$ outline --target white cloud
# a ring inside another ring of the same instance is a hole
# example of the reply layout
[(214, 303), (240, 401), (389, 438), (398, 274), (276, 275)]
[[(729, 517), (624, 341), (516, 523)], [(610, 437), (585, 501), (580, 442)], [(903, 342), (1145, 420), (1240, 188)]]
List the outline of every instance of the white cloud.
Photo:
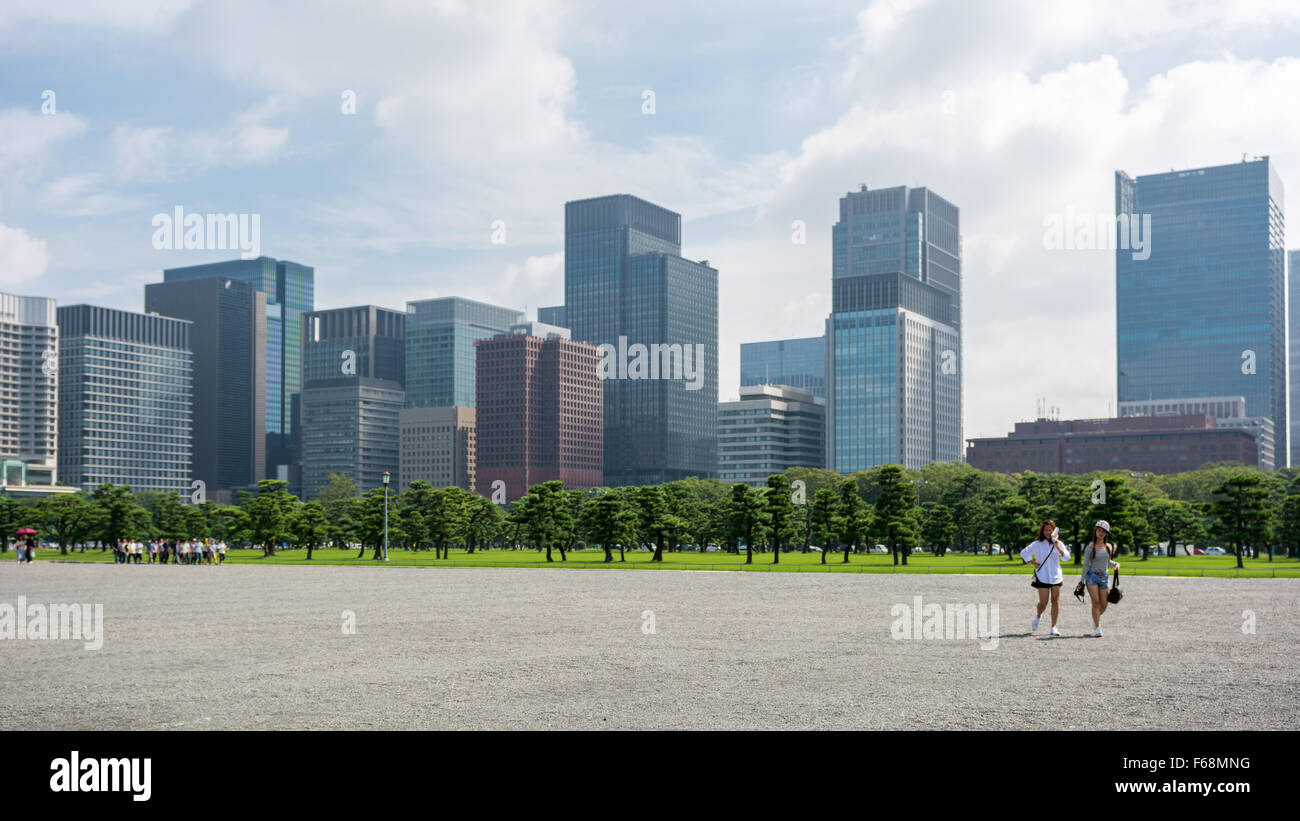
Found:
[(289, 127), (264, 124), (259, 120), (275, 111), (275, 106), (262, 105), (248, 112), (237, 113), (225, 127), (214, 130), (180, 129), (170, 126), (119, 126), (112, 131), (116, 174), (120, 181), (137, 183), (174, 182), (198, 177), (214, 169), (272, 163), (286, 153), (290, 132)]
[[(87, 129), (86, 119), (70, 113), (43, 114), (22, 108), (0, 109), (0, 172), (23, 174), (33, 166), (41, 164), (49, 158), (57, 144), (84, 135)], [(34, 99), (34, 107), (39, 106), (39, 96)]]
[(32, 237), (23, 229), (0, 224), (0, 287), (10, 288), (25, 284), (43, 275), (49, 265), (49, 254), (44, 240)]
[(75, 217), (98, 216), (125, 212), (140, 206), (143, 202), (139, 198), (123, 194), (105, 175), (91, 172), (57, 177), (45, 185), (39, 198), (40, 205), (46, 211), (61, 217)]

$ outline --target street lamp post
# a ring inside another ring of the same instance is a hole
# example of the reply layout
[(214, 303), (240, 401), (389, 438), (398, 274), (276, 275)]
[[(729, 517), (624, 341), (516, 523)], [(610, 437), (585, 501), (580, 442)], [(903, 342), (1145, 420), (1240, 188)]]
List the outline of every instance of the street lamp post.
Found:
[(389, 471), (385, 471), (382, 475), (382, 480), (384, 488), (384, 526), (383, 561), (388, 561), (388, 543), (389, 539), (388, 522), (388, 494), (391, 476)]

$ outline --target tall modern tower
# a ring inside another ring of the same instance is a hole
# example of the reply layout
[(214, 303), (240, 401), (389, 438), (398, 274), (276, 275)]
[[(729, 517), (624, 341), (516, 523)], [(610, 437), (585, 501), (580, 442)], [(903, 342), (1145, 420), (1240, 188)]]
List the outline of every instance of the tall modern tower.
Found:
[(203, 481), (207, 494), (215, 501), (228, 503), (235, 490), (250, 488), (265, 476), (266, 418), (266, 295), (249, 282), (215, 277), (146, 284), (145, 311), (188, 321), (193, 373), (193, 416), (192, 479)]
[(690, 477), (714, 477), (717, 472), (718, 271), (704, 262), (681, 257), (681, 215), (630, 195), (613, 195), (565, 203), (565, 319), (574, 339), (605, 347), (612, 367), (604, 379), (604, 475), (607, 486), (660, 483)]
[[(1289, 417), (1290, 465), (1295, 466), (1300, 465), (1300, 250), (1291, 250), (1288, 255), (1288, 340), (1290, 391), (1288, 413)], [(1278, 466), (1287, 465), (1286, 454), (1275, 450)]]
[(265, 368), (266, 430), (264, 478), (278, 478), (288, 481), (291, 468), (297, 461), (297, 452), (294, 407), (301, 389), (301, 359), (302, 315), (314, 309), (314, 268), (293, 262), (260, 257), (250, 260), (239, 259), (164, 270), (164, 281), (169, 282), (217, 276), (250, 283), (266, 297), (266, 363)]
[(374, 306), (358, 306), (311, 312), (304, 315), (303, 350), (303, 383), (301, 397), (301, 478), (290, 485), (303, 499), (312, 500), (329, 482), (330, 473), (350, 476), (362, 492), (381, 485), (383, 472), (392, 474), (393, 487), (399, 487), (399, 413), (405, 402), (403, 387), (406, 313)]
[(833, 227), (832, 313), (827, 321), (826, 345), (827, 409), (827, 468), (848, 474), (888, 462), (916, 469), (935, 461), (962, 460), (961, 246), (958, 208), (926, 188), (893, 187), (869, 191), (865, 185), (841, 198), (839, 220)]
[(448, 406), (475, 407), (475, 340), (492, 337), (507, 332), (511, 326), (524, 321), (524, 312), (457, 297), (408, 301), (406, 325), (406, 402), (408, 407), (443, 407)]
[(133, 491), (157, 491), (188, 496), (191, 488), (193, 370), (189, 339), (190, 321), (88, 305), (58, 307), (57, 312), (60, 337), (59, 366), (59, 469), (61, 482), (90, 491), (102, 483), (130, 486)]
[(1116, 253), (1117, 384), (1119, 402), (1174, 398), (1245, 396), (1247, 415), (1269, 417), (1273, 423), (1275, 452), (1283, 463), (1289, 453), (1286, 392), (1285, 247), (1283, 184), (1268, 157), (1227, 165), (1130, 177), (1122, 171), (1116, 173), (1116, 215), (1138, 217), (1139, 226), (1149, 214), (1149, 245), (1141, 254), (1119, 246)]
[(0, 293), (0, 391), (0, 486), (18, 487), (25, 485), (53, 486), (57, 481), (58, 394), (59, 338), (54, 299)]

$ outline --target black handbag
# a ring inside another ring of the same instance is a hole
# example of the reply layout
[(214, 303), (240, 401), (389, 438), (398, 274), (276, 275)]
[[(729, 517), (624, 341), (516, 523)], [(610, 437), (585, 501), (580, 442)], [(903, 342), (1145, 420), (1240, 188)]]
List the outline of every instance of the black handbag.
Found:
[(1118, 577), (1118, 567), (1113, 571), (1113, 581), (1107, 596), (1107, 600), (1111, 604), (1119, 603), (1123, 597), (1123, 593), (1119, 586)]

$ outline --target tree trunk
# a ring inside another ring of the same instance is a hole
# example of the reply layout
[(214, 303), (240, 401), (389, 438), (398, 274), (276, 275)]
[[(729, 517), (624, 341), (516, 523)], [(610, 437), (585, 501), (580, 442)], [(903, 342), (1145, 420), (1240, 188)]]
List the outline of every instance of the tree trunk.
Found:
[(612, 551), (608, 543), (603, 543), (603, 547), (605, 555), (604, 563), (612, 563), (613, 560), (612, 555)]

